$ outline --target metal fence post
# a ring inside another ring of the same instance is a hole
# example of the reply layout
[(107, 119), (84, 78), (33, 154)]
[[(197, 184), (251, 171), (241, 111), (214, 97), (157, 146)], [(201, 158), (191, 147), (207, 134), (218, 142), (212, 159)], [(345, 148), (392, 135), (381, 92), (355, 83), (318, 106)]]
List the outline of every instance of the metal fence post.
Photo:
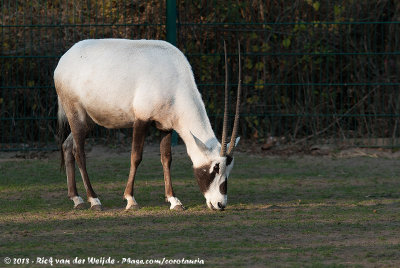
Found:
[[(177, 13), (176, 0), (166, 0), (166, 38), (168, 42), (175, 46), (176, 46), (177, 40), (177, 27), (176, 23), (177, 17)], [(172, 144), (173, 146), (177, 145), (178, 139), (178, 134), (174, 131), (173, 130), (172, 137)]]

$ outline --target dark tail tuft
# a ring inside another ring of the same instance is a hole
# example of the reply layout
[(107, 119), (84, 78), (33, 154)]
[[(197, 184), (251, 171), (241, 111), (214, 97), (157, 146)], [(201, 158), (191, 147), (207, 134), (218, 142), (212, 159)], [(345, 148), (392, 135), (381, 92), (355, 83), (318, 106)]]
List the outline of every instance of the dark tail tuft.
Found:
[(59, 145), (61, 158), (60, 167), (61, 170), (65, 170), (65, 161), (62, 147), (64, 142), (70, 133), (70, 129), (68, 121), (61, 103), (59, 99), (58, 100), (58, 135), (57, 133)]

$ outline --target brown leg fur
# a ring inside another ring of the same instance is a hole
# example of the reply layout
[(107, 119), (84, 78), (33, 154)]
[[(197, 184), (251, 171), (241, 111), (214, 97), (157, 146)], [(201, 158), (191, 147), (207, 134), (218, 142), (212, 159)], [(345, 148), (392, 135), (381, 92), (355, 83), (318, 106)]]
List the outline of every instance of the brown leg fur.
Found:
[[(164, 175), (165, 189), (165, 193), (166, 201), (169, 201), (168, 198), (175, 197), (174, 191), (173, 190), (170, 172), (171, 162), (172, 162), (171, 143), (172, 131), (168, 131), (170, 132), (162, 132), (162, 136), (160, 144), (161, 161), (163, 168)], [(184, 210), (184, 208), (180, 202), (173, 207), (174, 210)]]
[(83, 135), (76, 134), (77, 138), (76, 140), (74, 137), (74, 146), (73, 150), (75, 158), (76, 161), (80, 170), (81, 174), (87, 194), (88, 199), (91, 198), (97, 198), (97, 194), (94, 191), (91, 185), (88, 175), (86, 167), (86, 156), (84, 150), (84, 142), (85, 140)]
[(78, 200), (82, 200), (79, 196), (76, 186), (75, 173), (75, 159), (73, 153), (73, 145), (74, 141), (73, 140), (72, 133), (71, 133), (64, 142), (62, 146), (63, 156), (65, 161), (65, 165), (67, 177), (68, 191), (68, 197), (72, 200), (74, 201), (74, 208), (76, 209), (80, 209), (84, 208), (84, 203), (81, 201), (79, 202)]
[[(85, 120), (83, 121), (81, 120), (83, 112), (80, 110), (73, 107), (67, 105), (63, 105), (66, 113), (71, 130), (72, 135), (73, 139), (73, 148), (72, 152), (81, 174), (87, 194), (88, 200), (91, 204), (91, 208), (95, 210), (100, 210), (102, 209), (100, 201), (97, 199), (97, 195), (94, 191), (91, 185), (87, 171), (86, 166), (86, 158), (84, 150), (85, 138), (90, 129), (91, 123), (90, 118), (85, 113)], [(81, 116), (78, 115), (81, 114)]]
[(174, 196), (171, 179), (170, 172), (170, 168), (172, 160), (171, 147), (171, 140), (172, 132), (162, 132), (162, 136), (160, 144), (161, 162), (163, 167), (165, 186), (165, 192), (166, 202), (169, 197), (170, 197)]
[(130, 171), (125, 191), (124, 192), (124, 197), (128, 202), (126, 209), (138, 209), (138, 205), (133, 197), (134, 187), (134, 182), (137, 169), (142, 159), (142, 155), (145, 138), (146, 133), (150, 122), (147, 122), (138, 120), (134, 122), (133, 133), (132, 145), (131, 158), (131, 164)]

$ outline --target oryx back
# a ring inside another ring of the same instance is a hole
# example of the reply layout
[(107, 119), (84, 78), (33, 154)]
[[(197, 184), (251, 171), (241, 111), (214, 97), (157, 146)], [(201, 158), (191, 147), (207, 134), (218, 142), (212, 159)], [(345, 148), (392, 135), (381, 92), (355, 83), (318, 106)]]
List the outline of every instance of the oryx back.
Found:
[(76, 44), (63, 55), (55, 71), (54, 76), (57, 92), (63, 105), (68, 105), (67, 102), (74, 103), (76, 110), (87, 113), (94, 122), (108, 128), (130, 127), (136, 119), (157, 121), (165, 128), (170, 128), (176, 115), (177, 100), (186, 95), (199, 96), (195, 85), (191, 68), (184, 55), (175, 47), (164, 41), (150, 40), (102, 39), (98, 40), (85, 40)]

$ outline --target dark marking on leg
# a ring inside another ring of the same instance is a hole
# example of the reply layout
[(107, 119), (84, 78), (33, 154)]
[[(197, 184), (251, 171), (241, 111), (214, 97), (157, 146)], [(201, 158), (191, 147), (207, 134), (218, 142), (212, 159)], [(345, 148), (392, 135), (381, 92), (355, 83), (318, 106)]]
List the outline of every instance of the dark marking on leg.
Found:
[[(74, 170), (74, 161), (76, 162), (79, 168), (89, 200), (92, 198), (98, 198), (92, 187), (86, 169), (86, 162), (84, 148), (85, 139), (87, 134), (94, 124), (92, 120), (74, 96), (68, 96), (61, 94), (59, 90), (57, 90), (58, 95), (65, 113), (71, 132), (69, 136), (63, 144), (63, 154), (64, 160), (68, 161), (67, 168), (69, 195), (77, 194)], [(65, 129), (65, 125), (63, 125), (63, 129)], [(73, 157), (70, 157), (72, 153)], [(83, 200), (78, 200), (79, 202)], [(76, 195), (80, 199), (80, 197)]]
[(88, 199), (89, 198), (97, 198), (97, 195), (94, 191), (91, 185), (87, 171), (86, 164), (86, 156), (84, 150), (84, 146), (85, 136), (81, 133), (77, 133), (74, 137), (74, 148), (73, 152), (74, 152), (75, 159), (80, 170), (81, 174), (87, 194)]
[[(145, 121), (138, 120), (134, 122), (133, 131), (132, 147), (131, 156), (131, 162), (130, 171), (125, 191), (124, 192), (124, 199), (128, 196), (133, 197), (134, 187), (134, 182), (137, 169), (140, 163), (141, 163), (144, 143), (146, 134), (149, 124), (149, 122)], [(138, 204), (135, 204), (133, 209), (137, 209)]]
[(171, 140), (172, 132), (162, 132), (162, 136), (160, 144), (160, 146), (161, 162), (163, 167), (164, 176), (165, 188), (165, 196), (167, 200), (170, 197), (174, 196), (171, 179), (170, 172), (170, 168), (172, 160), (171, 147)]
[(64, 161), (65, 159), (65, 165), (67, 178), (68, 190), (68, 197), (71, 198), (78, 196), (78, 192), (76, 187), (75, 174), (75, 159), (73, 153), (73, 140), (72, 133), (71, 133), (64, 142), (62, 146)]
[[(87, 171), (86, 164), (86, 157), (84, 149), (85, 140), (86, 136), (90, 129), (91, 119), (86, 115), (84, 121), (81, 121), (78, 111), (75, 111), (75, 113), (67, 113), (68, 121), (69, 122), (73, 138), (73, 149), (72, 151), (76, 162), (79, 168), (86, 191), (89, 202), (93, 198), (97, 198), (97, 194), (93, 190)], [(95, 210), (101, 210), (101, 204), (95, 205), (91, 204), (91, 208)]]
[[(168, 202), (168, 198), (175, 197), (174, 191), (173, 190), (170, 172), (171, 162), (172, 162), (171, 143), (172, 131), (168, 131), (166, 132), (162, 131), (162, 136), (160, 144), (161, 164), (162, 162), (164, 176), (165, 188), (165, 194), (166, 202)], [(171, 209), (183, 212), (184, 208), (181, 204), (177, 204), (179, 205), (176, 205)]]

